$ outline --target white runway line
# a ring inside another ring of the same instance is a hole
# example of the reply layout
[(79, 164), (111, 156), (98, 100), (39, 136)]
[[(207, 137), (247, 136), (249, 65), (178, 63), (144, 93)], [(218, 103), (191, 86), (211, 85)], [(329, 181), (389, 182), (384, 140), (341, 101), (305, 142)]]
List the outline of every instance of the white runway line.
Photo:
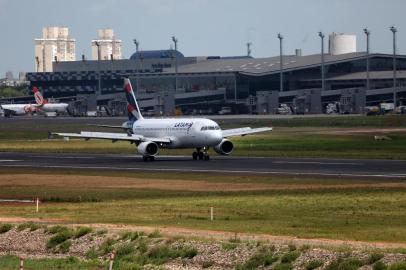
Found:
[(357, 166), (364, 165), (361, 163), (356, 163), (338, 162), (326, 162), (308, 161), (274, 161), (271, 163), (280, 164), (310, 164), (327, 165), (352, 165)]
[(66, 156), (68, 157), (60, 156), (30, 156), (33, 158), (45, 158), (62, 159), (95, 159), (95, 157), (91, 157), (75, 156)]
[(8, 159), (10, 160), (1, 160), (0, 158), (0, 162), (17, 162), (21, 160), (14, 160)]
[(101, 166), (85, 166), (51, 165), (20, 165), (8, 164), (6, 165), (0, 164), (0, 167), (23, 167), (46, 168), (75, 169), (101, 169), (110, 170), (143, 171), (166, 172), (179, 172), (183, 173), (186, 172), (209, 173), (228, 173), (237, 174), (242, 173), (246, 174), (275, 175), (292, 175), (327, 176), (363, 177), (386, 178), (396, 178), (405, 179), (406, 175), (392, 174), (381, 174), (345, 173), (338, 173), (308, 172), (274, 171), (261, 171), (239, 170), (222, 170), (216, 169), (210, 170), (202, 169), (180, 168), (173, 169), (169, 168), (157, 168), (123, 167)]

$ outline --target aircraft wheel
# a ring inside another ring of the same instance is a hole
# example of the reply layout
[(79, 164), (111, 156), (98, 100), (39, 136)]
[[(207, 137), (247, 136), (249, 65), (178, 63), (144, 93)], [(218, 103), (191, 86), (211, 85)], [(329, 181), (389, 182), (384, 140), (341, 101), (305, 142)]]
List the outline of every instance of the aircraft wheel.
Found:
[(204, 160), (206, 161), (210, 160), (210, 156), (211, 155), (207, 154), (205, 155), (204, 156)]
[(204, 156), (203, 152), (199, 152), (198, 154), (199, 160), (203, 160)]
[(198, 157), (198, 153), (197, 152), (193, 152), (192, 155), (193, 160), (197, 160)]

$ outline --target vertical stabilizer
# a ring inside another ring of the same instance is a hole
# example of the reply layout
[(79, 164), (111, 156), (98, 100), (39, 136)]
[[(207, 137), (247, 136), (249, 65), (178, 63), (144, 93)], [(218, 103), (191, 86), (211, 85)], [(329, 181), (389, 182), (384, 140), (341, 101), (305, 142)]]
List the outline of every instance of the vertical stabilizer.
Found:
[[(143, 116), (142, 116), (137, 102), (135, 96), (130, 80), (127, 78), (125, 78), (124, 81), (124, 90), (126, 94), (126, 97), (128, 105), (127, 106), (130, 116), (132, 115), (138, 120), (143, 119)], [(133, 117), (129, 117), (131, 121)]]
[(34, 95), (37, 105), (41, 106), (47, 103), (48, 103), (46, 99), (44, 99), (38, 88), (34, 86), (32, 89), (32, 91), (34, 94)]

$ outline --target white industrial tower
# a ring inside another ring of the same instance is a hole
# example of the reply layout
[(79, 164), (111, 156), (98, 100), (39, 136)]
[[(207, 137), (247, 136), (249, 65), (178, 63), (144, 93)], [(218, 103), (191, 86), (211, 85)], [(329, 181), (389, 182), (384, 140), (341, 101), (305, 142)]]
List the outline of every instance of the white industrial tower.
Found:
[(51, 27), (49, 26), (42, 29), (42, 38), (35, 39), (35, 58), (36, 72), (52, 72), (53, 68), (52, 66), (52, 62), (57, 61), (76, 61), (75, 52), (75, 39), (71, 39), (69, 36), (69, 29), (66, 27)]
[(109, 59), (113, 60), (122, 58), (122, 47), (121, 40), (115, 39), (113, 29), (109, 28), (105, 29), (98, 29), (98, 39), (97, 39), (91, 41), (92, 53), (92, 59), (95, 60), (109, 60)]

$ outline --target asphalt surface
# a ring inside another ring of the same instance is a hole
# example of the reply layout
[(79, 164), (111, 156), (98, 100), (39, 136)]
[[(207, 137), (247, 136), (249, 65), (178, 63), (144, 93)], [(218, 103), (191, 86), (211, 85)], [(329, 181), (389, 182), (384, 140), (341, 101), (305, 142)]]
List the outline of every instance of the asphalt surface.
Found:
[(229, 156), (225, 157), (213, 155), (210, 161), (194, 161), (190, 156), (157, 156), (154, 162), (144, 162), (140, 156), (134, 155), (98, 154), (70, 154), (48, 153), (44, 154), (32, 153), (10, 153), (0, 153), (0, 168), (10, 168), (14, 167), (23, 168), (57, 168), (103, 170), (142, 171), (178, 172), (215, 173), (246, 174), (275, 175), (343, 176), (356, 178), (360, 177), (387, 178), (391, 178), (406, 179), (406, 161), (386, 160), (331, 159), (309, 158), (284, 158), (262, 157), (241, 157)]

